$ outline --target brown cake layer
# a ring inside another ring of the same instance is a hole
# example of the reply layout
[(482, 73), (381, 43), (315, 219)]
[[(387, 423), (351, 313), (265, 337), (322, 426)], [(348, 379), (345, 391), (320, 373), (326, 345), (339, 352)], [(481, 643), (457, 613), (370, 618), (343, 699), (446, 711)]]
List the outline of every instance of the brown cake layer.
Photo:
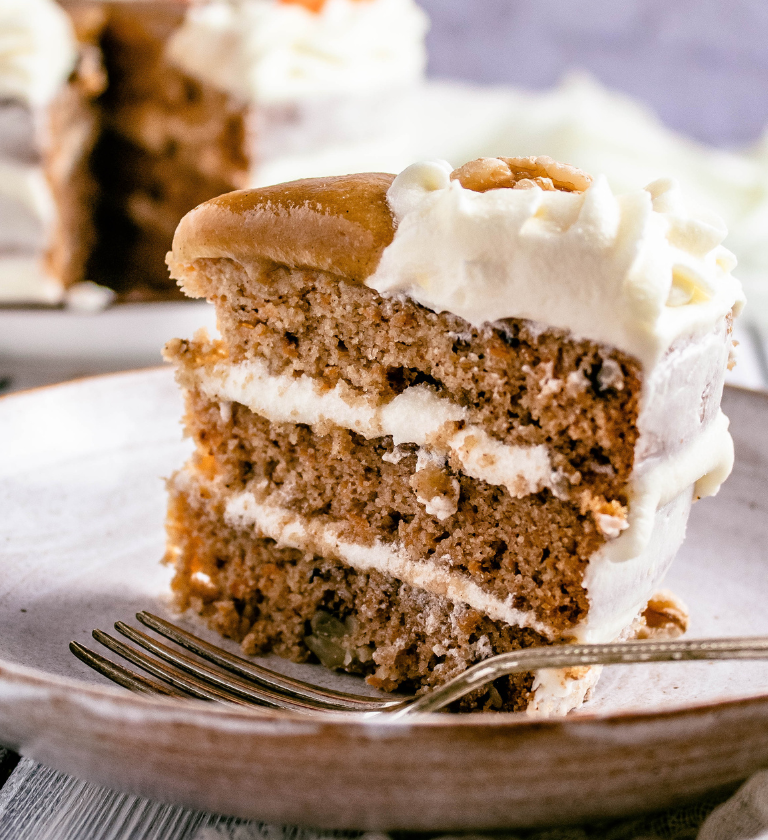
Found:
[[(271, 423), (236, 402), (223, 411), (221, 405), (195, 392), (188, 392), (185, 426), (197, 445), (191, 467), (209, 481), (215, 480), (231, 494), (249, 490), (259, 499), (322, 523), (339, 523), (341, 540), (369, 546), (378, 541), (404, 547), (412, 560), (432, 564), (443, 570), (463, 572), (486, 591), (502, 601), (514, 592), (514, 608), (534, 611), (537, 617), (558, 632), (565, 632), (584, 616), (589, 605), (581, 581), (588, 559), (605, 541), (588, 511), (580, 511), (579, 504), (557, 499), (548, 490), (516, 500), (505, 488), (474, 479), (448, 467), (431, 465), (417, 472), (416, 446), (400, 447), (396, 464), (383, 458), (394, 451), (390, 436), (369, 440), (338, 426), (320, 435), (303, 425)], [(437, 496), (456, 512), (442, 520), (427, 510), (426, 501), (434, 501)]]
[[(319, 271), (265, 267), (264, 276), (249, 276), (239, 264), (230, 260), (206, 260), (197, 273), (205, 276), (211, 298), (217, 302), (218, 321), (230, 360), (264, 359), (272, 374), (307, 374), (329, 388), (342, 380), (376, 403), (386, 402), (410, 386), (423, 383), (468, 410), (469, 421), (508, 444), (548, 445), (555, 468), (563, 470), (571, 488), (590, 487), (590, 493), (626, 505), (626, 485), (633, 465), (640, 384), (639, 363), (620, 352), (586, 341), (573, 341), (557, 331), (538, 331), (528, 322), (510, 319), (480, 330), (448, 313), (437, 314), (407, 299), (383, 298), (367, 287)], [(199, 355), (201, 347), (187, 344), (179, 353)]]
[[(295, 661), (305, 661), (316, 656), (327, 666), (367, 675), (369, 684), (385, 690), (416, 691), (436, 686), (490, 655), (548, 643), (538, 633), (492, 621), (464, 604), (454, 604), (376, 572), (360, 573), (335, 561), (290, 549), (279, 549), (272, 540), (257, 538), (226, 525), (217, 506), (172, 487), (168, 521), (169, 548), (168, 559), (176, 568), (173, 586), (179, 604), (199, 612), (213, 629), (240, 642), (247, 655), (271, 651)], [(461, 709), (521, 710), (527, 705), (533, 680), (530, 673), (504, 678), (462, 701)]]

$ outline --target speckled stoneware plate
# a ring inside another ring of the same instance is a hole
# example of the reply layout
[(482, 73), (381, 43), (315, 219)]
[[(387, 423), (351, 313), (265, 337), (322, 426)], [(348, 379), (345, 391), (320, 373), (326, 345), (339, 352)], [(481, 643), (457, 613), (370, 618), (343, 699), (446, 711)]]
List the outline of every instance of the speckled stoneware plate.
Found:
[[(89, 641), (91, 629), (130, 619), (140, 607), (171, 614), (165, 598), (169, 572), (158, 563), (163, 551), (164, 477), (180, 464), (187, 450), (179, 424), (181, 405), (169, 370), (153, 370), (97, 378), (5, 397), (0, 408), (0, 741), (46, 764), (105, 785), (200, 808), (272, 821), (334, 827), (449, 830), (520, 826), (612, 816), (675, 804), (714, 788), (731, 785), (768, 763), (768, 663), (693, 663), (606, 669), (594, 699), (580, 712), (565, 719), (535, 720), (523, 715), (430, 716), (414, 722), (358, 722), (333, 717), (319, 721), (283, 713), (270, 714), (197, 702), (144, 698), (110, 685), (68, 654), (69, 640)], [(768, 633), (768, 558), (768, 396), (730, 389), (724, 398), (736, 440), (737, 467), (718, 497), (695, 506), (685, 546), (667, 582), (690, 605), (692, 636)], [(320, 680), (327, 673), (315, 666), (283, 666)], [(349, 687), (352, 678), (329, 678)]]

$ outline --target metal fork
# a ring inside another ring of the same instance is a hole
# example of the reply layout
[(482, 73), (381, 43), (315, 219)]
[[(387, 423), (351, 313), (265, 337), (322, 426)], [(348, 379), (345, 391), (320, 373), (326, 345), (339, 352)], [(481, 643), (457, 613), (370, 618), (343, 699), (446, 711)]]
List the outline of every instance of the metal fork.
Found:
[(469, 693), (501, 677), (525, 671), (580, 666), (702, 660), (768, 660), (768, 637), (756, 637), (563, 645), (536, 647), (498, 655), (478, 663), (443, 685), (416, 698), (380, 698), (330, 690), (283, 675), (221, 649), (153, 614), (144, 611), (135, 615), (139, 622), (200, 658), (194, 658), (122, 622), (116, 622), (114, 629), (155, 656), (150, 656), (100, 630), (93, 630), (93, 637), (109, 649), (163, 682), (143, 677), (74, 641), (69, 644), (71, 652), (88, 665), (115, 682), (137, 692), (178, 697), (187, 697), (312, 714), (333, 712), (347, 714), (385, 715), (394, 718), (439, 710)]

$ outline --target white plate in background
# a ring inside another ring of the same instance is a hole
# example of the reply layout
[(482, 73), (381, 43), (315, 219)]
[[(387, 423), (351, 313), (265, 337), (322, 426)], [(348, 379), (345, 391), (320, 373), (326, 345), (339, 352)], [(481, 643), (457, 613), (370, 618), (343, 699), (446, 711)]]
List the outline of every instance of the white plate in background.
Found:
[(22, 359), (120, 362), (126, 368), (161, 364), (160, 350), (166, 341), (176, 336), (189, 337), (201, 326), (215, 333), (215, 314), (211, 305), (200, 301), (116, 304), (98, 312), (88, 313), (65, 309), (19, 308), (0, 309), (0, 359)]

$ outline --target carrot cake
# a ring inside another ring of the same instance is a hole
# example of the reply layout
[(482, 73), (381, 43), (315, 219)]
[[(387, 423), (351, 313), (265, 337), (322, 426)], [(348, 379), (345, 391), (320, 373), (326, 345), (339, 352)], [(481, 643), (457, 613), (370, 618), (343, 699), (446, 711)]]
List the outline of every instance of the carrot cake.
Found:
[(12, 44), (0, 63), (0, 164), (13, 170), (0, 187), (0, 212), (13, 216), (0, 235), (4, 259), (0, 276), (0, 302), (58, 302), (72, 283), (89, 278), (110, 286), (126, 300), (178, 297), (178, 289), (168, 278), (164, 258), (180, 218), (199, 203), (227, 191), (299, 177), (362, 170), (403, 158), (404, 120), (394, 117), (406, 94), (424, 77), (426, 17), (413, 0), (206, 0), (190, 4), (176, 0), (63, 0), (65, 11), (52, 0), (7, 0), (0, 10), (0, 25)]
[(94, 238), (92, 208), (97, 188), (90, 172), (90, 157), (99, 130), (95, 99), (105, 85), (98, 49), (91, 41), (90, 23), (82, 14), (71, 19), (53, 0), (4, 0), (0, 7), (0, 33), (3, 43), (0, 59), (0, 303), (54, 303), (60, 299), (64, 288), (84, 278)]
[[(715, 493), (731, 469), (734, 450), (720, 403), (724, 374), (732, 355), (731, 322), (743, 303), (732, 256), (721, 244), (726, 232), (719, 219), (689, 207), (673, 181), (663, 179), (630, 193), (615, 196), (606, 181), (545, 158), (497, 158), (474, 161), (454, 171), (445, 162), (419, 162), (396, 176), (377, 173), (312, 179), (222, 195), (199, 206), (180, 221), (167, 262), (185, 294), (214, 303), (222, 339), (173, 340), (166, 348), (186, 397), (185, 426), (196, 447), (190, 461), (169, 482), (168, 561), (175, 565), (174, 597), (251, 654), (268, 651), (362, 674), (379, 689), (420, 691), (444, 682), (474, 663), (500, 652), (573, 640), (593, 642), (627, 638), (658, 624), (683, 621), (674, 606), (650, 601), (682, 541), (692, 500)], [(581, 703), (597, 679), (597, 668), (505, 677), (462, 702), (462, 708), (566, 712)]]

